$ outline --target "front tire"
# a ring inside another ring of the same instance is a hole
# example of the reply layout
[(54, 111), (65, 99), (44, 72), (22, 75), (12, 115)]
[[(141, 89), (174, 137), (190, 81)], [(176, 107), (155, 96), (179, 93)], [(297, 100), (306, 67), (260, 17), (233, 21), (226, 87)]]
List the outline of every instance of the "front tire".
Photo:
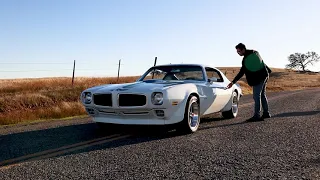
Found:
[(200, 121), (200, 106), (198, 98), (195, 96), (190, 96), (190, 97), (188, 100), (185, 110), (184, 118), (182, 122), (180, 123), (178, 128), (176, 129), (180, 132), (185, 133), (193, 133), (197, 131), (199, 127)]
[(232, 100), (231, 98), (232, 104), (231, 109), (228, 111), (222, 112), (222, 116), (227, 119), (236, 118), (236, 117), (238, 113), (239, 106), (238, 93), (234, 91), (232, 94)]

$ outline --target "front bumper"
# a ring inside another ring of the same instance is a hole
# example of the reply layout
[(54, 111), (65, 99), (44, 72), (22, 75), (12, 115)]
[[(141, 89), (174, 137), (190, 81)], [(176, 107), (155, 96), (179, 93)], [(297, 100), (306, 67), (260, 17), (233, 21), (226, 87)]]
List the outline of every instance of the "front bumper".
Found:
[(135, 109), (130, 108), (126, 109), (127, 108), (106, 108), (91, 106), (85, 107), (88, 114), (92, 117), (94, 122), (108, 123), (119, 124), (124, 124), (147, 125), (159, 125), (174, 124), (179, 122), (183, 120), (184, 116), (185, 107), (181, 104), (174, 107), (160, 109), (160, 108), (153, 109), (141, 108), (133, 108)]

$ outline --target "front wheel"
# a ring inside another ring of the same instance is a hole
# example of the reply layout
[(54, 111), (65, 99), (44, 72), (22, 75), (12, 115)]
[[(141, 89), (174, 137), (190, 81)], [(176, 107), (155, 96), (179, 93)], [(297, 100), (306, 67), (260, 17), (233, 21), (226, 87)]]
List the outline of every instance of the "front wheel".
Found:
[(231, 109), (228, 111), (222, 112), (222, 116), (227, 119), (231, 118), (235, 118), (237, 116), (238, 112), (238, 104), (239, 106), (238, 96), (237, 92), (234, 91), (232, 95), (232, 100), (231, 98), (232, 104)]
[(199, 127), (200, 121), (200, 105), (197, 97), (195, 96), (191, 96), (189, 99), (187, 104), (186, 107), (183, 121), (179, 124), (178, 131), (185, 133), (193, 133), (197, 131)]

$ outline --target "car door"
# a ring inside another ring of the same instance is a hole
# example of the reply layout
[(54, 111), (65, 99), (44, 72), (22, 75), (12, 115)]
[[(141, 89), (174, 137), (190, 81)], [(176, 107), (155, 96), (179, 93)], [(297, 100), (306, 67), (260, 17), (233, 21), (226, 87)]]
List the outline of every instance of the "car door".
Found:
[(208, 82), (207, 87), (211, 90), (206, 92), (209, 92), (213, 94), (208, 94), (208, 97), (212, 97), (213, 98), (209, 107), (206, 113), (211, 113), (218, 112), (222, 109), (223, 109), (230, 99), (231, 93), (231, 89), (225, 89), (225, 88), (228, 84), (229, 83), (225, 81), (221, 75), (220, 72), (213, 68), (207, 67), (206, 68), (207, 78), (210, 79), (210, 82)]

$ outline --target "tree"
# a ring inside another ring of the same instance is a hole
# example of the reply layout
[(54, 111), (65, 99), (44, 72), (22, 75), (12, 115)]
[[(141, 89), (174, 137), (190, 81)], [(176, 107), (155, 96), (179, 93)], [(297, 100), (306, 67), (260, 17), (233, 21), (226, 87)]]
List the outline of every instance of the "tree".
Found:
[(308, 52), (305, 54), (301, 53), (297, 53), (291, 54), (288, 58), (288, 60), (290, 63), (286, 65), (286, 68), (291, 69), (302, 69), (303, 73), (304, 72), (307, 70), (306, 67), (311, 64), (312, 65), (314, 65), (314, 63), (319, 61), (320, 59), (319, 55), (315, 52)]

